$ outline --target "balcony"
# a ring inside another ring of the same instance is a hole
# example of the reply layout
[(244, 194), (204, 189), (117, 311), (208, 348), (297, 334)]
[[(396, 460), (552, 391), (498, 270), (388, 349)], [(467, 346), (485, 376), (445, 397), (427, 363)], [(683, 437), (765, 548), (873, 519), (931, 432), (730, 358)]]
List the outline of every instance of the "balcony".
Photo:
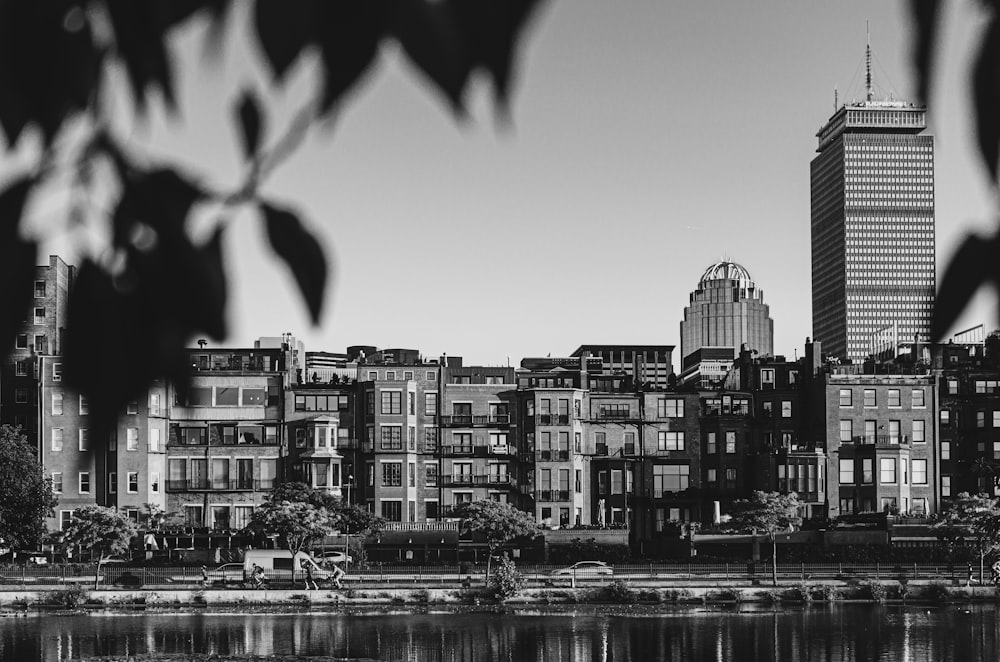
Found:
[(627, 410), (599, 410), (595, 418), (602, 421), (626, 421), (634, 419), (631, 412)]
[(908, 435), (865, 435), (863, 436), (856, 436), (852, 437), (852, 442), (857, 445), (866, 445), (886, 448), (899, 447), (907, 447), (911, 444)]
[(513, 456), (518, 454), (515, 447), (509, 444), (502, 445), (491, 445), (487, 448), (490, 455), (501, 456)]
[(184, 492), (199, 491), (212, 492), (235, 491), (260, 491), (273, 489), (277, 485), (278, 479), (268, 479), (248, 480), (250, 479), (224, 480), (190, 479), (166, 480), (166, 492)]
[(445, 445), (441, 447), (442, 455), (472, 456), (476, 447), (470, 444), (466, 445)]
[(512, 488), (517, 486), (516, 478), (508, 474), (453, 474), (440, 476), (440, 484), (444, 487), (507, 487)]
[(568, 461), (570, 458), (570, 452), (567, 450), (540, 450), (536, 452), (536, 461)]
[(470, 427), (493, 426), (507, 426), (510, 422), (510, 414), (504, 414), (480, 415), (464, 414), (440, 415), (440, 425), (443, 427)]
[(540, 490), (538, 493), (538, 500), (545, 502), (562, 502), (571, 500), (571, 492), (568, 490)]
[(474, 485), (474, 478), (476, 477), (471, 474), (454, 474), (450, 475), (446, 474), (439, 475), (439, 481), (442, 486), (449, 487), (460, 487), (465, 486), (470, 487)]
[(536, 418), (536, 425), (566, 425), (570, 424), (570, 416), (567, 414), (554, 414), (548, 413), (546, 414), (539, 414)]
[(682, 493), (688, 490), (688, 486), (681, 487), (679, 486), (675, 488), (656, 487), (646, 488), (644, 495), (654, 499), (667, 499), (679, 497), (683, 495)]

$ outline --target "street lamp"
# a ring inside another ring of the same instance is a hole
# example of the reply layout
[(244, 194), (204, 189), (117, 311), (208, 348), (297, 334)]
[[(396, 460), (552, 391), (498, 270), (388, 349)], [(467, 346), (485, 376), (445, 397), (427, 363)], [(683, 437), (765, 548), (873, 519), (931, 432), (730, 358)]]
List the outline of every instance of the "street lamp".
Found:
[[(348, 565), (349, 553), (349, 534), (345, 528), (344, 534), (345, 540), (345, 548), (344, 552), (345, 556), (344, 562), (345, 566)], [(350, 506), (350, 489), (353, 482), (353, 475), (347, 475), (346, 492), (347, 499), (346, 502)]]

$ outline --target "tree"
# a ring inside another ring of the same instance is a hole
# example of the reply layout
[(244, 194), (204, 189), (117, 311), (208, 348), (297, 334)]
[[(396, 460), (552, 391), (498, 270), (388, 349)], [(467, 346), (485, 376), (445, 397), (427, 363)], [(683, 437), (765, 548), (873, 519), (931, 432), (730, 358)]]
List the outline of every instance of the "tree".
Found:
[(99, 556), (95, 577), (95, 591), (100, 580), (100, 570), (105, 558), (114, 555), (128, 555), (131, 540), (138, 534), (137, 525), (124, 514), (113, 508), (94, 505), (87, 505), (76, 510), (72, 519), (61, 533), (61, 545), (64, 550), (90, 550), (92, 554), (96, 552)]
[[(73, 189), (65, 216), (107, 240), (82, 261), (69, 301), (64, 349), (66, 383), (88, 397), (94, 437), (101, 440), (125, 405), (143, 394), (153, 379), (165, 377), (184, 391), (190, 375), (183, 348), (195, 337), (225, 338), (227, 286), (222, 239), (229, 218), (244, 208), (257, 214), (275, 255), (289, 268), (314, 323), (319, 321), (329, 268), (322, 247), (291, 204), (262, 195), (263, 182), (306, 140), (312, 126), (330, 122), (371, 68), (383, 42), (394, 40), (458, 119), (465, 116), (465, 94), (474, 73), (483, 70), (493, 84), (498, 111), (505, 118), (520, 33), (540, 0), (367, 0), (356, 2), (257, 0), (240, 4), (224, 0), (53, 0), (40, 3), (0, 0), (0, 132), (10, 153), (37, 136), (40, 147), (22, 155), (32, 162), (0, 191), (0, 310), (9, 311), (0, 321), (0, 357), (8, 355), (31, 301), (38, 242), (27, 237), (21, 217), (30, 200), (67, 184)], [(211, 190), (192, 164), (154, 163), (136, 142), (135, 124), (160, 113), (177, 115), (174, 36), (197, 23), (208, 22), (207, 41), (219, 49), (232, 5), (252, 19), (252, 41), (261, 56), (251, 62), (271, 81), (273, 96), (247, 87), (233, 100), (232, 121), (246, 177), (230, 190)], [(269, 132), (267, 108), (302, 59), (314, 64), (318, 80), (313, 94), (281, 133)], [(197, 204), (212, 203), (218, 222), (205, 243), (196, 243), (187, 225)], [(108, 364), (103, 356), (120, 353), (142, 355), (145, 360)], [(116, 102), (132, 97), (131, 108)]]
[(479, 534), (485, 538), (489, 552), (487, 563), (486, 581), (489, 582), (492, 556), (510, 541), (520, 537), (533, 536), (538, 528), (532, 515), (516, 508), (509, 504), (491, 500), (482, 500), (474, 502), (462, 504), (455, 514), (460, 518), (460, 528), (464, 533)]
[(776, 537), (778, 533), (791, 530), (802, 522), (799, 513), (801, 504), (795, 492), (786, 493), (755, 491), (752, 499), (735, 501), (730, 527), (738, 531), (749, 532), (754, 535), (766, 534), (772, 545), (772, 582), (777, 587), (777, 552)]
[(37, 452), (17, 426), (2, 425), (0, 429), (0, 537), (2, 546), (17, 550), (36, 550), (46, 534), (45, 519), (54, 515), (54, 507), (58, 502), (53, 493), (51, 482), (37, 458)]
[(315, 542), (332, 533), (336, 527), (336, 516), (326, 509), (304, 501), (277, 500), (272, 498), (254, 510), (250, 526), (268, 534), (278, 534), (284, 539), (287, 549), (295, 554), (312, 546)]
[(951, 546), (964, 543), (970, 544), (979, 556), (979, 577), (981, 584), (985, 577), (985, 557), (1000, 548), (1000, 499), (983, 493), (973, 495), (965, 491), (952, 499), (946, 509), (938, 514), (933, 525), (938, 537)]

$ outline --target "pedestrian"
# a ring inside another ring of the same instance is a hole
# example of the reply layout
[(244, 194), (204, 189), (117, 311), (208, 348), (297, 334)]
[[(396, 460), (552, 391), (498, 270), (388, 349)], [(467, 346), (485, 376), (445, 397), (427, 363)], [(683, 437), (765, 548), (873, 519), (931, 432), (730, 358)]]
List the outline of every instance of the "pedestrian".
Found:
[(346, 575), (345, 571), (341, 569), (336, 563), (332, 564), (332, 569), (330, 579), (333, 583), (337, 589), (341, 589), (342, 585), (340, 579)]
[(202, 586), (208, 586), (208, 577), (207, 568), (205, 565), (201, 565), (201, 582)]
[(305, 584), (307, 590), (318, 590), (318, 585), (315, 581), (313, 573), (313, 564), (304, 559), (302, 559), (300, 566), (305, 570)]
[(967, 581), (967, 586), (971, 586), (973, 579), (973, 567), (970, 561), (967, 565), (968, 578)]
[(255, 563), (252, 567), (251, 574), (251, 582), (255, 590), (256, 589), (260, 589), (264, 582), (264, 573), (262, 568)]
[(1000, 559), (998, 559), (991, 565), (991, 582), (995, 584), (1000, 583)]

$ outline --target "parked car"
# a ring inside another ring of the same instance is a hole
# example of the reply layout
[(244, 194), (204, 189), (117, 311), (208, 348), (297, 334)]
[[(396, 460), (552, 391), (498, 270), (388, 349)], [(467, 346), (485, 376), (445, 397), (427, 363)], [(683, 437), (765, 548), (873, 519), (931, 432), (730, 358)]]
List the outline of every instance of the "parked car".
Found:
[(353, 562), (353, 558), (341, 551), (326, 551), (315, 555), (317, 562), (321, 565), (351, 563)]
[(612, 576), (614, 571), (612, 567), (603, 562), (597, 561), (582, 561), (576, 563), (571, 566), (554, 570), (551, 574), (554, 576), (574, 576), (578, 577), (599, 576)]
[(244, 564), (240, 563), (228, 563), (213, 569), (206, 570), (206, 577), (208, 582), (214, 584), (240, 583), (244, 582)]

